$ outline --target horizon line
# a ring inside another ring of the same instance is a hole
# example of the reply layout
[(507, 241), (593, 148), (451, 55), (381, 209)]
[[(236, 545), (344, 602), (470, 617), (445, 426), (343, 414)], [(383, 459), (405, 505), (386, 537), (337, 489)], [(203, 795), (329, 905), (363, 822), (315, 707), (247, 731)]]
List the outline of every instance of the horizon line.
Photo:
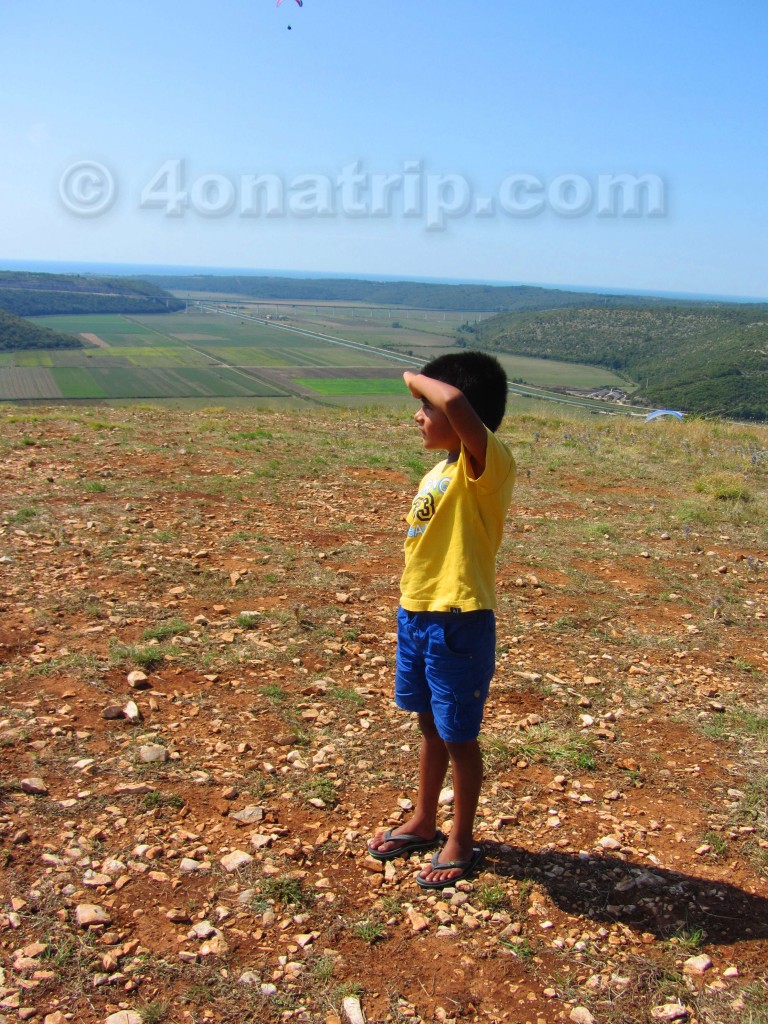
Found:
[(660, 290), (610, 286), (560, 284), (464, 278), (454, 278), (405, 275), (354, 273), (338, 271), (290, 270), (272, 268), (256, 269), (252, 268), (172, 264), (130, 263), (101, 261), (0, 259), (0, 270), (27, 270), (31, 272), (68, 272), (64, 270), (52, 271), (39, 270), (43, 267), (71, 268), (70, 273), (100, 273), (96, 268), (113, 268), (108, 272), (121, 276), (117, 268), (129, 269), (133, 275), (140, 274), (144, 276), (226, 276), (279, 277), (302, 280), (360, 280), (385, 283), (402, 282), (455, 286), (464, 285), (495, 288), (528, 287), (585, 294), (627, 296), (683, 300), (764, 304), (768, 301), (768, 297)]

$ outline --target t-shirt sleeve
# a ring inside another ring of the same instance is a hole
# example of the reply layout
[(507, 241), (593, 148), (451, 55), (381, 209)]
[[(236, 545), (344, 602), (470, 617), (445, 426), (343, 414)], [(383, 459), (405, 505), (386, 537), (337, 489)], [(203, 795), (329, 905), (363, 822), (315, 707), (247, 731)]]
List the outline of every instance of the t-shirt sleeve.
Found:
[(486, 428), (487, 438), (485, 467), (483, 473), (474, 481), (479, 491), (489, 494), (495, 493), (508, 481), (511, 474), (511, 482), (514, 482), (516, 468), (514, 459), (508, 448), (493, 432)]

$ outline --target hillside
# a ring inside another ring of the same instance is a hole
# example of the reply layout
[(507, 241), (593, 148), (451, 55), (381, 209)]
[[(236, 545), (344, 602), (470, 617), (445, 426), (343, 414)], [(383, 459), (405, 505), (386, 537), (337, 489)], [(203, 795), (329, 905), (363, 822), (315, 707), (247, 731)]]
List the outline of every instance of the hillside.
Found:
[(447, 285), (413, 282), (380, 282), (349, 279), (302, 279), (273, 277), (200, 275), (196, 276), (154, 276), (145, 278), (169, 290), (240, 295), (265, 301), (355, 302), (428, 309), (504, 312), (479, 324), (465, 324), (458, 337), (469, 345), (500, 352), (604, 366), (622, 374), (639, 385), (634, 397), (639, 401), (678, 408), (686, 412), (751, 420), (768, 420), (768, 306), (670, 300), (654, 298), (589, 294), (526, 286)]
[(459, 284), (443, 284), (407, 281), (395, 282), (352, 279), (309, 279), (260, 276), (229, 276), (207, 275), (183, 276), (149, 275), (143, 278), (171, 291), (237, 294), (265, 301), (279, 301), (356, 302), (424, 309), (455, 310), (485, 312), (538, 310), (563, 307), (634, 305), (641, 307), (664, 305), (666, 300), (638, 297), (588, 294), (533, 286), (502, 286)]
[(22, 271), (0, 271), (0, 309), (22, 316), (88, 313), (148, 313), (180, 310), (185, 306), (183, 302), (169, 295), (156, 285), (139, 279), (93, 275), (77, 275), (37, 273)]
[(470, 345), (496, 351), (602, 365), (620, 372), (640, 384), (635, 398), (694, 413), (760, 420), (768, 419), (768, 305), (726, 305), (714, 304), (657, 308), (570, 308), (531, 314), (504, 314), (461, 329), (460, 336)]
[[(5, 890), (0, 913), (0, 1017), (56, 1024), (341, 1024), (343, 999), (358, 1000), (370, 1024), (647, 1024), (651, 1020), (730, 1024), (764, 1022), (768, 995), (768, 719), (765, 624), (768, 613), (768, 426), (582, 418), (516, 398), (500, 431), (520, 466), (499, 560), (498, 663), (483, 726), (485, 777), (475, 836), (486, 857), (477, 877), (441, 894), (422, 893), (413, 880), (419, 859), (372, 862), (365, 844), (376, 828), (402, 821), (415, 794), (419, 737), (412, 720), (393, 706), (394, 618), (402, 560), (403, 516), (429, 457), (408, 410), (198, 410), (149, 407), (0, 409), (0, 451), (6, 494), (0, 525), (0, 852)], [(437, 825), (447, 832), (454, 811), (448, 778)]]
[(64, 349), (81, 348), (83, 344), (81, 340), (75, 336), (50, 330), (7, 312), (0, 308), (0, 351), (7, 351), (29, 349)]

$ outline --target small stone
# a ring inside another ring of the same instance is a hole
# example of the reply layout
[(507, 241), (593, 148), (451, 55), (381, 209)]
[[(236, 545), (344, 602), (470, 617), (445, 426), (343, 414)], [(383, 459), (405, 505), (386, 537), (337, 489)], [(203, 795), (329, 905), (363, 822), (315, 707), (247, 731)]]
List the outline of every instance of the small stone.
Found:
[(166, 919), (174, 923), (187, 923), (190, 921), (190, 917), (188, 913), (180, 909), (172, 908), (166, 912)]
[(264, 808), (257, 805), (248, 805), (240, 810), (229, 815), (229, 818), (246, 825), (255, 823), (264, 819)]
[(122, 708), (117, 705), (111, 705), (104, 708), (101, 713), (101, 717), (106, 720), (118, 720), (126, 717)]
[(273, 741), (279, 746), (293, 746), (298, 740), (296, 733), (287, 733), (285, 734), (278, 734)]
[(227, 872), (233, 872), (250, 864), (254, 859), (251, 855), (244, 851), (236, 850), (220, 858), (220, 862)]
[(186, 938), (193, 939), (205, 940), (216, 934), (217, 930), (208, 920), (203, 920), (195, 923)]
[(130, 687), (137, 690), (149, 689), (151, 685), (148, 676), (143, 672), (139, 670), (135, 670), (128, 673), (127, 680)]
[(201, 956), (220, 955), (225, 955), (229, 950), (229, 946), (226, 940), (222, 934), (217, 932), (208, 940), (202, 944), (199, 951)]
[(691, 976), (702, 976), (708, 970), (712, 968), (713, 962), (709, 956), (705, 954), (702, 954), (688, 959), (683, 963), (683, 974)]
[(148, 783), (143, 782), (141, 783), (121, 783), (115, 786), (113, 790), (114, 794), (141, 795), (146, 794), (154, 791), (154, 787)]
[(134, 701), (128, 701), (122, 710), (124, 717), (133, 723), (138, 723), (142, 721), (143, 717), (137, 705)]
[(572, 1009), (569, 1015), (569, 1020), (575, 1024), (594, 1024), (594, 1017), (586, 1007), (580, 1006)]
[(150, 743), (141, 746), (139, 750), (139, 757), (142, 763), (168, 762), (170, 756), (166, 747), (160, 744)]
[(184, 874), (190, 874), (194, 872), (205, 872), (210, 869), (210, 865), (204, 862), (201, 862), (189, 857), (184, 857), (179, 864), (179, 871)]
[(142, 1024), (143, 1017), (137, 1012), (130, 1010), (121, 1010), (106, 1017), (104, 1024)]
[(94, 888), (104, 886), (111, 884), (112, 880), (111, 876), (107, 874), (90, 871), (85, 874), (83, 880), (83, 884), (87, 887), (92, 887)]
[(454, 789), (447, 787), (442, 789), (439, 795), (438, 804), (444, 806), (454, 803)]
[(690, 1012), (687, 1007), (679, 1003), (669, 1003), (657, 1006), (651, 1009), (651, 1019), (665, 1022), (684, 1021), (688, 1019)]
[(413, 908), (408, 909), (408, 915), (412, 930), (417, 933), (426, 930), (430, 924), (429, 919), (417, 911)]
[(366, 1024), (366, 1019), (359, 1000), (356, 996), (348, 996), (343, 999), (342, 1008), (343, 1017), (347, 1024)]
[(95, 925), (103, 925), (111, 923), (111, 917), (107, 911), (99, 905), (91, 904), (81, 904), (76, 907), (75, 914), (76, 921), (79, 926), (85, 928)]
[(47, 795), (49, 791), (45, 783), (41, 778), (35, 777), (30, 777), (21, 780), (20, 787), (23, 792), (32, 795), (38, 795), (42, 796)]
[(259, 833), (252, 833), (249, 839), (250, 844), (256, 851), (270, 846), (272, 840), (271, 836)]
[(607, 850), (619, 850), (623, 844), (614, 837), (610, 836), (607, 836), (600, 839), (597, 845), (601, 848)]

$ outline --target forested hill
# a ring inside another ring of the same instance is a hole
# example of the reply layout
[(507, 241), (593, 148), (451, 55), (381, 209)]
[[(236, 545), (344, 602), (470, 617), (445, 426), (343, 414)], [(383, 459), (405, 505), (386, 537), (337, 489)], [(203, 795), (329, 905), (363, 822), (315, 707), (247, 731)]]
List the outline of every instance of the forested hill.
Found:
[(503, 314), (474, 325), (465, 325), (459, 333), (470, 346), (489, 350), (607, 366), (638, 382), (637, 399), (645, 399), (648, 403), (700, 414), (716, 414), (732, 418), (768, 420), (768, 305), (724, 305), (711, 303), (651, 308), (569, 308), (536, 313)]
[(632, 305), (643, 307), (662, 305), (667, 301), (653, 298), (590, 294), (530, 286), (502, 286), (463, 284), (446, 284), (404, 281), (395, 282), (352, 279), (307, 279), (261, 276), (237, 276), (197, 275), (190, 276), (148, 275), (141, 278), (170, 291), (232, 294), (265, 301), (355, 302), (425, 309), (454, 310), (483, 312), (532, 311), (563, 307), (601, 306), (608, 307)]
[(184, 308), (184, 302), (171, 296), (156, 284), (135, 278), (88, 275), (37, 273), (22, 271), (0, 271), (0, 309), (21, 316), (94, 313), (145, 313), (174, 311)]
[(0, 351), (6, 351), (37, 348), (49, 349), (64, 348), (82, 348), (82, 342), (79, 338), (72, 335), (56, 332), (33, 323), (0, 309)]

